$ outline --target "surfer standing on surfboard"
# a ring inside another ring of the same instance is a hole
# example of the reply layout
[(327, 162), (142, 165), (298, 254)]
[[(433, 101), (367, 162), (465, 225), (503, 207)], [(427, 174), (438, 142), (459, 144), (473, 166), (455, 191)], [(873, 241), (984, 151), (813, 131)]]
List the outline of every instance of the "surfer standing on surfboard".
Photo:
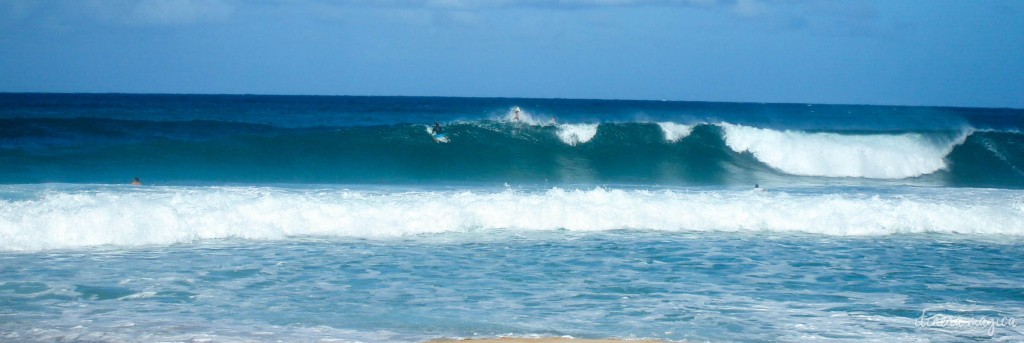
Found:
[(432, 129), (431, 133), (435, 135), (441, 134), (443, 130), (442, 129), (442, 128), (438, 122), (435, 122), (435, 123)]

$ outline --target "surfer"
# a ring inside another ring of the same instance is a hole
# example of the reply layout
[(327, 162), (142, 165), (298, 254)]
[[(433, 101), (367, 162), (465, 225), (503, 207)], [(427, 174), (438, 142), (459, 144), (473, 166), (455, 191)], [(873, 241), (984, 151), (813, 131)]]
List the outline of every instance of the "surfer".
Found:
[(439, 123), (435, 122), (433, 127), (429, 129), (429, 131), (433, 139), (437, 143), (448, 143), (449, 139), (446, 134), (443, 133), (443, 129)]
[(515, 107), (514, 112), (514, 121), (519, 123), (520, 119), (519, 117), (520, 111), (519, 107)]
[(142, 185), (140, 178), (136, 177), (135, 177), (131, 183), (131, 185), (136, 186), (138, 186)]

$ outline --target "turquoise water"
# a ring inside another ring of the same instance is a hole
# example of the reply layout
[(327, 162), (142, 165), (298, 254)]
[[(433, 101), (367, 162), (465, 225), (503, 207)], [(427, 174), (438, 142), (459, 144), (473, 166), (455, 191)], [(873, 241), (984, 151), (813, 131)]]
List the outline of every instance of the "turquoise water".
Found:
[[(0, 94), (0, 341), (317, 341), (414, 342), (443, 337), (551, 336), (641, 338), (699, 341), (1014, 341), (1023, 339), (1024, 265), (1024, 110), (570, 100), (350, 97)], [(426, 129), (437, 120), (452, 142), (434, 143)], [(145, 186), (126, 184), (139, 176)]]
[(917, 326), (922, 317), (939, 314), (960, 317), (1021, 318), (1023, 306), (1020, 245), (944, 235), (868, 237), (842, 237), (748, 233), (665, 233), (622, 231), (580, 233), (562, 231), (526, 232), (503, 230), (374, 240), (317, 238), (256, 242), (235, 239), (187, 244), (4, 255), (0, 298), (3, 302), (3, 340), (174, 341), (197, 338), (218, 341), (312, 341), (323, 339), (370, 341), (416, 341), (434, 337), (489, 337), (505, 335), (570, 335), (576, 337), (641, 337), (699, 341), (916, 340), (945, 341), (1020, 339), (1021, 327), (998, 327), (990, 337), (986, 327), (950, 328)]

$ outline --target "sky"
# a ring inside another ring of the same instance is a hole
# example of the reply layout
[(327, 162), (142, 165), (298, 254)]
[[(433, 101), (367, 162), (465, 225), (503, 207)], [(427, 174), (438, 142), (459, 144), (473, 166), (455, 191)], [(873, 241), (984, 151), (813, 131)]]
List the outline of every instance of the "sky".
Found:
[(0, 92), (79, 92), (354, 95), (563, 98), (900, 105), (1024, 108), (1024, 1), (1016, 0), (505, 0), (293, 0), (0, 0)]

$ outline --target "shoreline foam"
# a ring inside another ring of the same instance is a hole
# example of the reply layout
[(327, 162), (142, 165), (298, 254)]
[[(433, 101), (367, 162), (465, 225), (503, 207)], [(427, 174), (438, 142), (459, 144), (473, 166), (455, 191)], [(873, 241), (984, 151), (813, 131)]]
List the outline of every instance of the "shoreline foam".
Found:
[(642, 339), (640, 340), (618, 339), (581, 339), (562, 337), (519, 338), (509, 337), (501, 338), (483, 338), (479, 339), (475, 338), (465, 339), (438, 339), (429, 341), (425, 343), (663, 343), (666, 341)]

